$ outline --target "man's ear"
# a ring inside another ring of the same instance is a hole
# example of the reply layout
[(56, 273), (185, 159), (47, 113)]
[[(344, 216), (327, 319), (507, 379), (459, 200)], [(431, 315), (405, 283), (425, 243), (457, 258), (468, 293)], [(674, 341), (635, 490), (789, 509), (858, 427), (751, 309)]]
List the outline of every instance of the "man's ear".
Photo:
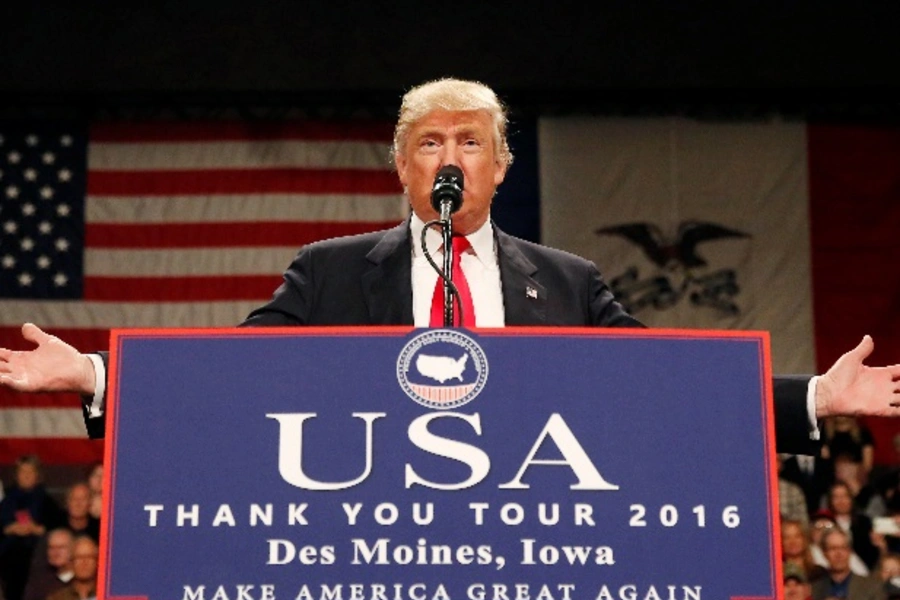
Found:
[(498, 186), (504, 181), (507, 168), (506, 164), (499, 160), (498, 159), (495, 163), (494, 185)]

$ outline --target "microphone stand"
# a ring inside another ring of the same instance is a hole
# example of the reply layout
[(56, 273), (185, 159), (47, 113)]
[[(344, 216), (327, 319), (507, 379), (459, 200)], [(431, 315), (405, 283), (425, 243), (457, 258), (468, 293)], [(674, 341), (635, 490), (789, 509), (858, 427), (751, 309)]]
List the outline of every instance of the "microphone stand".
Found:
[(452, 201), (446, 198), (441, 200), (440, 220), (442, 229), (443, 247), (444, 251), (443, 256), (443, 269), (445, 276), (443, 280), (444, 302), (444, 327), (454, 327), (454, 314), (453, 293), (455, 290), (452, 281), (452, 262), (453, 258), (452, 233), (452, 219), (451, 215), (452, 207)]

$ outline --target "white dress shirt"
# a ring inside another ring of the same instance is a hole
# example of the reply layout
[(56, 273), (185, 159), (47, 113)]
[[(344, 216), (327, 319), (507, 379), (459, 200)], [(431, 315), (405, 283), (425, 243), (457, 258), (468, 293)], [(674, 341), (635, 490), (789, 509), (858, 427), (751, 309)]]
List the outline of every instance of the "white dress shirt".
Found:
[[(460, 266), (466, 277), (473, 301), (476, 326), (480, 328), (504, 327), (505, 320), (500, 273), (492, 226), (489, 219), (480, 229), (465, 237), (471, 246), (460, 256)], [(429, 327), (434, 290), (439, 276), (426, 258), (421, 247), (421, 234), (425, 223), (413, 213), (410, 224), (412, 244), (412, 265), (413, 311), (415, 327)], [(429, 252), (437, 264), (443, 266), (442, 237), (438, 229), (430, 228), (426, 234), (426, 244)]]

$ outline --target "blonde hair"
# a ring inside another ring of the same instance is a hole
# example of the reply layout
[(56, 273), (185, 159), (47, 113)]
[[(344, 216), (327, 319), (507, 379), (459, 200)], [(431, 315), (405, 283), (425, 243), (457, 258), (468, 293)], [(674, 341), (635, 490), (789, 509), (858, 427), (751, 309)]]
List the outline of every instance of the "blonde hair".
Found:
[(434, 110), (461, 111), (484, 110), (488, 113), (494, 126), (494, 140), (500, 160), (507, 169), (511, 165), (513, 157), (508, 145), (507, 136), (508, 121), (506, 108), (500, 101), (494, 91), (482, 83), (449, 78), (444, 78), (419, 85), (409, 90), (403, 97), (393, 140), (393, 153), (395, 157), (404, 151), (410, 128), (418, 121)]

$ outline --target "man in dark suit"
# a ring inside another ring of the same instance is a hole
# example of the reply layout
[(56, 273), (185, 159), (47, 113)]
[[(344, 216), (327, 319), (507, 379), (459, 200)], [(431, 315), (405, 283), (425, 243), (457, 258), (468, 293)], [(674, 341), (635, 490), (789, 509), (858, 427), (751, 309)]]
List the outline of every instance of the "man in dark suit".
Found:
[[(453, 215), (453, 233), (466, 239), (459, 253), (461, 272), (471, 292), (470, 326), (487, 327), (522, 325), (641, 327), (615, 300), (593, 263), (569, 254), (512, 238), (495, 227), (490, 220), (490, 203), (512, 160), (506, 137), (507, 115), (493, 91), (479, 83), (442, 79), (414, 88), (404, 96), (394, 137), (394, 161), (413, 213), (408, 221), (387, 231), (315, 243), (303, 249), (285, 273), (284, 282), (270, 302), (249, 315), (244, 325), (378, 325), (397, 324), (432, 325), (432, 301), (437, 295), (437, 274), (429, 268), (418, 241), (423, 230), (432, 255), (441, 253), (440, 236), (424, 224), (439, 217), (430, 202), (437, 171), (451, 164), (463, 172), (464, 188), (462, 207)], [(861, 364), (872, 349), (868, 336), (859, 347), (846, 355), (822, 378), (779, 378), (776, 382), (776, 438), (781, 452), (811, 452), (810, 430), (815, 434), (816, 418), (838, 413), (900, 416), (900, 396), (892, 379), (900, 377), (900, 366), (872, 369)], [(0, 349), (0, 384), (25, 391), (76, 391), (93, 397), (84, 407), (91, 435), (102, 435), (102, 400), (106, 367), (98, 357), (83, 355), (32, 325), (25, 325), (23, 335), (39, 345), (33, 352), (14, 352)]]
[(881, 583), (878, 579), (858, 576), (852, 573), (849, 566), (849, 562), (851, 554), (850, 542), (846, 533), (839, 529), (834, 529), (825, 534), (822, 540), (822, 549), (829, 563), (828, 576), (820, 579), (813, 584), (812, 593), (813, 600), (826, 600), (830, 598), (841, 598), (849, 600), (882, 600), (886, 597)]

